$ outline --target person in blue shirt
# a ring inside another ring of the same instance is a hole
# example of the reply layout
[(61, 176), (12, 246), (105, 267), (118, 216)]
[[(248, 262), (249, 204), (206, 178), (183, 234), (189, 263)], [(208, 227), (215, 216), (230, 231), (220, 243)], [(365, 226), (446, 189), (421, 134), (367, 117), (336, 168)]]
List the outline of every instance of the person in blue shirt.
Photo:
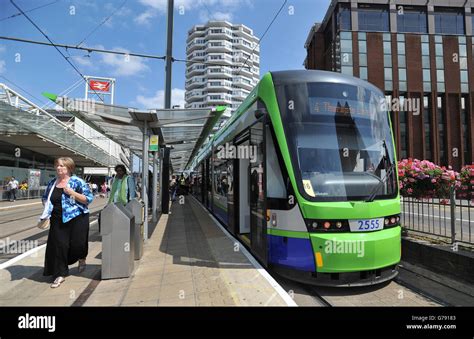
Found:
[(48, 236), (45, 259), (44, 276), (53, 276), (54, 281), (50, 287), (54, 288), (59, 287), (69, 273), (68, 266), (79, 261), (78, 271), (83, 272), (86, 266), (86, 259), (88, 252), (89, 220), (89, 212), (88, 205), (93, 201), (93, 196), (86, 182), (73, 174), (75, 167), (74, 161), (68, 157), (62, 157), (55, 160), (55, 165), (57, 177), (49, 182), (42, 199), (45, 207), (41, 219), (50, 218), (50, 228)]

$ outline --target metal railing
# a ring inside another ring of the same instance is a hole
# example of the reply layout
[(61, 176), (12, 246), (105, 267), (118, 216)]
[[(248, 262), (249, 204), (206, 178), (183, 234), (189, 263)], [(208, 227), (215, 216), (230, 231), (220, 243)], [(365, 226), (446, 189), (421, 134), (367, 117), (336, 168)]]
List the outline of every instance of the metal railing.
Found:
[(401, 197), (402, 219), (402, 226), (409, 230), (448, 239), (453, 244), (457, 242), (470, 244), (474, 244), (474, 219), (470, 218), (474, 215), (474, 205), (470, 200), (460, 199), (456, 199), (455, 191), (451, 190), (449, 199), (443, 199), (433, 198), (420, 200), (408, 197)]

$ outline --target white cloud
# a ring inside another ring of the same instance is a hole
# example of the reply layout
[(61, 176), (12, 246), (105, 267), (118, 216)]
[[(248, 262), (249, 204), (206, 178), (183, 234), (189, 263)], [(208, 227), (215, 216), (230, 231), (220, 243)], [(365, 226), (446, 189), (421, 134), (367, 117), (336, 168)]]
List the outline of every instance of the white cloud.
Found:
[(83, 67), (86, 67), (95, 68), (93, 63), (92, 62), (90, 57), (84, 56), (74, 56), (72, 57), (73, 63), (74, 63), (78, 64)]
[(6, 64), (4, 60), (0, 60), (0, 74), (5, 72), (6, 68), (5, 66)]
[[(231, 13), (243, 5), (252, 8), (254, 8), (250, 0), (175, 0), (175, 9), (183, 9), (184, 7), (185, 12), (192, 10), (203, 9), (208, 13), (206, 14), (200, 11), (200, 19), (203, 21), (208, 21), (209, 19), (218, 20), (226, 20), (231, 21), (233, 17)], [(167, 11), (167, 0), (140, 0), (139, 2), (148, 8), (134, 19), (135, 22), (142, 25), (149, 25), (151, 19), (159, 15), (164, 15)], [(213, 6), (218, 7), (219, 11), (213, 11)]]
[[(116, 76), (136, 76), (149, 70), (149, 68), (145, 63), (144, 59), (136, 57), (124, 55), (108, 54), (101, 54), (101, 61), (105, 64), (113, 69), (111, 73)], [(122, 48), (113, 48), (117, 51), (128, 52), (128, 51)]]
[(219, 12), (209, 13), (209, 11), (205, 10), (201, 10), (199, 15), (200, 19), (202, 22), (206, 22), (210, 20), (220, 20), (232, 22), (233, 16), (233, 14), (229, 12)]
[[(136, 101), (140, 104), (145, 108), (150, 109), (160, 109), (164, 107), (164, 90), (158, 90), (153, 97), (147, 97), (140, 95), (136, 96)], [(179, 105), (182, 108), (184, 108), (185, 100), (185, 90), (177, 88), (172, 89), (171, 102), (171, 106)]]

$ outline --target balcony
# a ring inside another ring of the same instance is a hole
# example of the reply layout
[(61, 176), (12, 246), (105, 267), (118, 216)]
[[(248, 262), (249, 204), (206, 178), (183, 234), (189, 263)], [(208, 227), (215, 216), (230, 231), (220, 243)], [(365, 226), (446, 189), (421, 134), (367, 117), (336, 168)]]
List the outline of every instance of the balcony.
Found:
[(230, 81), (208, 81), (206, 85), (206, 88), (211, 91), (228, 91), (232, 90), (232, 82)]
[(220, 53), (222, 54), (211, 54), (207, 56), (206, 61), (210, 63), (213, 63), (227, 65), (232, 65), (233, 63), (233, 58), (229, 55), (224, 54)]
[(201, 49), (205, 47), (206, 43), (202, 38), (194, 38), (192, 42), (187, 45), (187, 51), (186, 49), (187, 54), (188, 54), (196, 49)]
[(208, 95), (206, 98), (206, 102), (214, 104), (231, 104), (232, 100), (232, 96), (227, 94), (221, 94), (219, 95)]
[(198, 90), (194, 90), (196, 91), (191, 91), (186, 94), (185, 98), (186, 102), (190, 102), (189, 103), (198, 101), (203, 99), (207, 94), (204, 94), (202, 91)]
[(218, 39), (231, 39), (232, 37), (232, 30), (231, 30), (227, 28), (222, 28), (210, 27), (207, 31), (207, 35), (209, 38)]
[(233, 74), (231, 69), (226, 67), (222, 67), (220, 68), (209, 68), (206, 75), (208, 79), (213, 78), (232, 78)]
[(206, 66), (197, 64), (194, 64), (194, 65), (187, 68), (186, 71), (186, 75), (187, 77), (194, 76), (200, 74), (202, 74), (206, 72)]
[(215, 52), (232, 52), (232, 43), (225, 41), (208, 41), (205, 49), (208, 53)]
[(204, 29), (198, 30), (195, 28), (189, 31), (188, 32), (188, 36), (186, 42), (187, 43), (188, 43), (192, 40), (196, 38), (201, 38), (205, 36), (206, 32)]
[(238, 77), (233, 79), (233, 84), (234, 86), (248, 90), (252, 90), (254, 87), (255, 86), (252, 81), (249, 80), (241, 77)]

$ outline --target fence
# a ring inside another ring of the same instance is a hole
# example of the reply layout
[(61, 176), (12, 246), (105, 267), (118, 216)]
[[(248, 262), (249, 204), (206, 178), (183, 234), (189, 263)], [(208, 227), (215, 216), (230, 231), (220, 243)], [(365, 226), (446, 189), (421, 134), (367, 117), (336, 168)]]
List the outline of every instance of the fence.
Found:
[[(16, 199), (19, 200), (26, 199), (39, 198), (43, 195), (45, 188), (41, 188), (43, 189), (31, 190), (25, 190), (17, 189), (16, 192)], [(9, 191), (0, 189), (0, 201), (6, 201), (10, 200)]]
[(454, 190), (452, 190), (449, 199), (428, 199), (420, 200), (408, 197), (401, 197), (402, 215), (402, 226), (409, 230), (449, 239), (452, 244), (456, 242), (474, 244), (474, 239), (473, 235), (474, 231), (473, 221), (470, 216), (474, 214), (474, 205), (471, 205), (471, 200), (457, 199)]

